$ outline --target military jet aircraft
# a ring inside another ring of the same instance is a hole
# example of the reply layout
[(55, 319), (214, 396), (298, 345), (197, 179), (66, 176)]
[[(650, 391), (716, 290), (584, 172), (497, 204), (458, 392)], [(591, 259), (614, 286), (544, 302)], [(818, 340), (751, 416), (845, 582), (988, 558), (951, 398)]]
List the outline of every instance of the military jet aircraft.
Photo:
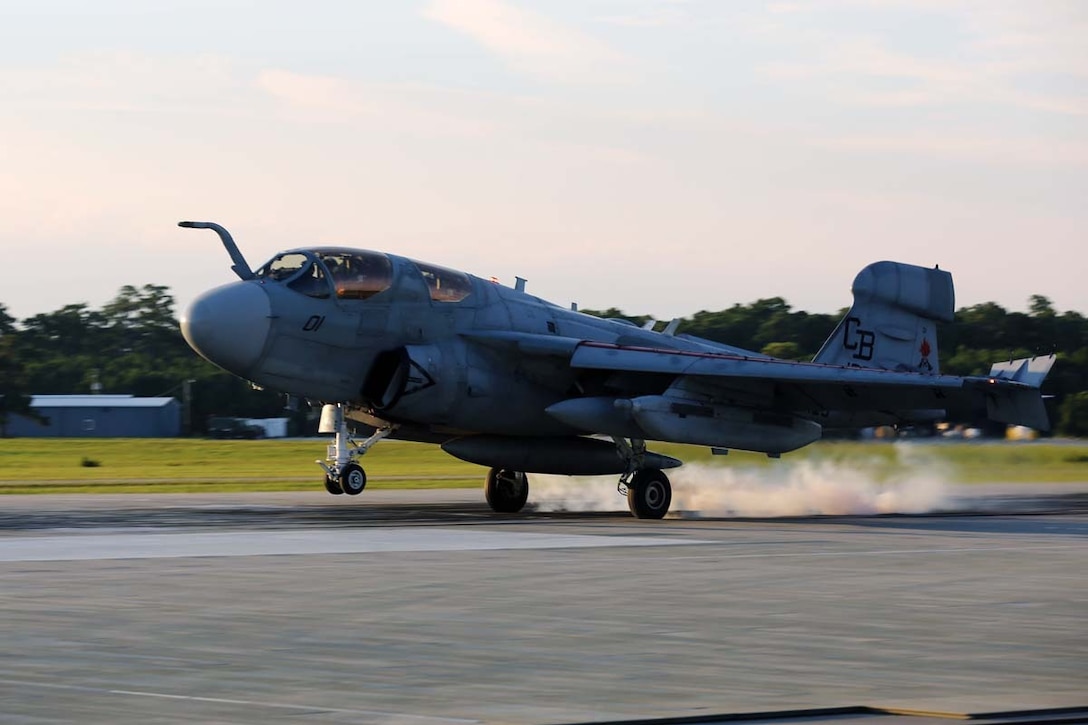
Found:
[[(883, 260), (865, 267), (853, 281), (853, 304), (811, 363), (787, 361), (678, 333), (676, 320), (660, 331), (557, 306), (526, 293), (524, 279), (509, 287), (447, 268), (384, 253), (337, 246), (313, 246), (282, 252), (253, 272), (227, 230), (213, 222), (179, 222), (182, 227), (212, 229), (219, 235), (240, 280), (205, 292), (193, 301), (181, 319), (181, 331), (192, 348), (209, 361), (258, 385), (323, 404), (322, 431), (336, 434), (322, 462), (328, 493), (359, 495), (367, 481), (358, 459), (384, 437), (436, 443), (453, 456), (490, 468), (484, 487), (487, 502), (495, 512), (516, 513), (527, 503), (530, 473), (620, 476), (618, 487), (636, 518), (662, 518), (669, 510), (672, 492), (665, 470), (682, 464), (679, 460), (647, 450), (646, 440), (705, 445), (720, 454), (734, 448), (777, 456), (819, 440), (824, 430), (932, 422), (952, 413), (984, 409), (993, 420), (1046, 430), (1050, 426), (1039, 389), (1054, 361), (1054, 355), (996, 363), (987, 376), (963, 377), (939, 374), (936, 324), (952, 322), (955, 296), (949, 272)], [(362, 424), (373, 434), (361, 442), (352, 437), (349, 421)]]

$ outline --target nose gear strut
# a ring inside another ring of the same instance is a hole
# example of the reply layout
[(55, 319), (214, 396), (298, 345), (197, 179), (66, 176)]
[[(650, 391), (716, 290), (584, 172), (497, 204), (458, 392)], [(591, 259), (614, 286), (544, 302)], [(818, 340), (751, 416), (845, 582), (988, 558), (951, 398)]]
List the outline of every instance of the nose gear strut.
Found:
[(333, 415), (334, 441), (327, 446), (327, 459), (314, 461), (326, 471), (326, 489), (331, 493), (343, 493), (354, 495), (361, 493), (366, 484), (366, 476), (364, 470), (356, 461), (374, 445), (394, 432), (396, 426), (389, 426), (377, 429), (372, 435), (363, 441), (357, 442), (349, 432), (344, 412), (344, 404), (325, 405), (326, 413), (331, 409)]

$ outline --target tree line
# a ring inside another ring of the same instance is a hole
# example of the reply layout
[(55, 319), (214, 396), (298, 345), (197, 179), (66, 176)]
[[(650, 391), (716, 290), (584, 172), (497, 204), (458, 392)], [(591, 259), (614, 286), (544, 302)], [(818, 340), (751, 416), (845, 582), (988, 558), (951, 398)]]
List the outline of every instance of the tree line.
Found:
[(96, 310), (83, 303), (67, 305), (54, 312), (39, 314), (17, 322), (0, 302), (0, 400), (0, 435), (6, 434), (5, 425), (9, 414), (29, 414), (30, 394), (86, 394), (99, 385), (103, 392), (181, 398), (185, 381), (190, 381), (191, 398), (189, 402), (193, 432), (204, 433), (209, 416), (286, 417), (284, 396), (270, 391), (253, 389), (248, 383), (208, 363), (193, 352), (182, 338), (175, 312), (175, 300), (167, 287), (149, 284), (142, 287), (124, 286), (113, 300)]
[[(30, 415), (29, 395), (88, 393), (96, 383), (104, 392), (180, 397), (184, 381), (190, 381), (193, 432), (202, 433), (210, 415), (261, 417), (297, 416), (301, 425), (303, 413), (285, 411), (284, 395), (256, 388), (196, 356), (182, 338), (175, 313), (175, 299), (165, 285), (123, 286), (115, 298), (97, 310), (81, 302), (17, 321), (0, 302), (0, 436), (10, 413)], [(938, 329), (941, 372), (962, 375), (985, 375), (993, 361), (1057, 352), (1059, 358), (1043, 389), (1058, 433), (1088, 436), (1088, 319), (1076, 312), (1057, 312), (1048, 298), (1037, 294), (1030, 299), (1028, 313), (1011, 312), (993, 302), (958, 309), (954, 322)], [(682, 320), (678, 331), (787, 359), (810, 360), (846, 311), (833, 315), (796, 311), (780, 296), (715, 311), (702, 311)], [(627, 315), (615, 308), (601, 311), (585, 311), (598, 316), (624, 318), (641, 325), (651, 318)]]

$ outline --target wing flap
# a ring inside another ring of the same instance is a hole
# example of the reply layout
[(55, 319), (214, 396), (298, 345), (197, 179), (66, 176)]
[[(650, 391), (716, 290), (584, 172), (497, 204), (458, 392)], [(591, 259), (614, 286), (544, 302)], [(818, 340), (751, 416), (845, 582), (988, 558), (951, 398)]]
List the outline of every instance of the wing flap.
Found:
[(821, 415), (837, 411), (880, 411), (907, 418), (916, 411), (963, 410), (984, 398), (989, 417), (1000, 422), (1025, 425), (1044, 431), (1051, 427), (1038, 389), (1055, 360), (1050, 356), (996, 364), (988, 377), (962, 377), (790, 361), (754, 356), (630, 347), (594, 342), (582, 342), (571, 357), (571, 365), (576, 368), (666, 374), (677, 377), (674, 386), (683, 387), (687, 380), (697, 381), (697, 387), (728, 401), (729, 392), (757, 382), (774, 386), (774, 407), (809, 415)]
[(931, 375), (816, 363), (797, 362), (772, 358), (741, 356), (737, 355), (628, 347), (592, 342), (585, 342), (578, 346), (571, 359), (572, 367), (708, 377), (770, 380), (785, 383), (801, 383), (922, 387), (957, 389), (963, 386), (963, 378), (946, 375)]

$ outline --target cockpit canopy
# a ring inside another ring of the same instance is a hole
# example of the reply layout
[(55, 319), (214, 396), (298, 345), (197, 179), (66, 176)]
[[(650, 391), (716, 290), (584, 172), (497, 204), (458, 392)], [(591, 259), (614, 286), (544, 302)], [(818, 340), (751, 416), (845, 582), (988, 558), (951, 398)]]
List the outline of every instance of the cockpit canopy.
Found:
[(390, 259), (385, 255), (377, 252), (337, 249), (316, 249), (315, 252), (330, 274), (338, 299), (367, 299), (389, 288), (393, 280), (393, 267)]
[(467, 274), (454, 270), (434, 265), (418, 262), (414, 263), (422, 275), (427, 286), (432, 300), (438, 302), (458, 302), (470, 295), (473, 289), (471, 279)]
[[(285, 284), (294, 291), (315, 298), (327, 298), (334, 294), (339, 299), (365, 300), (390, 288), (393, 282), (393, 264), (389, 257), (381, 253), (370, 251), (328, 247), (289, 251), (279, 254), (257, 271), (258, 278)], [(460, 302), (473, 293), (473, 285), (470, 276), (462, 272), (421, 262), (412, 262), (427, 286), (431, 300), (440, 303)]]
[(326, 298), (333, 293), (340, 299), (367, 299), (387, 289), (392, 285), (393, 275), (392, 261), (385, 255), (375, 252), (334, 248), (317, 248), (310, 250), (286, 252), (278, 255), (260, 269), (257, 274), (260, 278), (286, 283), (289, 288), (311, 297)]

